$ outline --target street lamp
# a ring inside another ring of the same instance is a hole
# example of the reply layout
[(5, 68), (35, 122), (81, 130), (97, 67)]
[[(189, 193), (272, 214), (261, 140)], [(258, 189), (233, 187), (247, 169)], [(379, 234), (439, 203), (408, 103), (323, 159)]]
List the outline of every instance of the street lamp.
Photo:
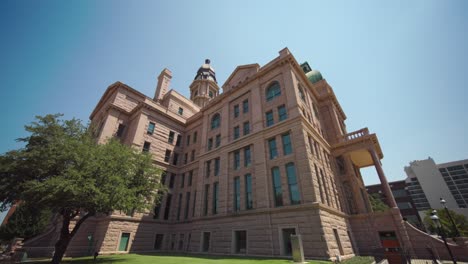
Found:
[(441, 236), (452, 260), (454, 264), (458, 264), (457, 263), (447, 243), (445, 235), (442, 228), (441, 229), (441, 225), (439, 217), (437, 215), (437, 211), (435, 210), (433, 210), (431, 214), (430, 218), (434, 223), (438, 230), (439, 235)]
[(446, 206), (446, 202), (445, 199), (441, 198), (440, 197), (440, 202), (443, 206), (444, 207), (447, 214), (455, 231), (455, 237), (460, 237), (460, 234), (458, 229), (448, 209)]

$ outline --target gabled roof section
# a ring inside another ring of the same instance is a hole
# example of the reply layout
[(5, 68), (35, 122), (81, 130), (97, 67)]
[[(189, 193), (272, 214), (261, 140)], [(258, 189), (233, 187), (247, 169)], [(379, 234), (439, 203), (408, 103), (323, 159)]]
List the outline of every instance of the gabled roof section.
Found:
[(260, 68), (260, 66), (257, 62), (253, 64), (241, 65), (236, 68), (223, 85), (222, 88), (223, 88), (223, 92), (225, 92), (229, 90), (233, 87), (244, 81), (258, 72)]

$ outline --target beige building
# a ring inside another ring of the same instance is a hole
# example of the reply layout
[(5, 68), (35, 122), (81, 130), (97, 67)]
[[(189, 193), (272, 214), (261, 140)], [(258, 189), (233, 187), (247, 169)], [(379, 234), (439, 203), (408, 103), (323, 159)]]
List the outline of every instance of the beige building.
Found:
[[(116, 212), (112, 216), (90, 219), (70, 244), (67, 255), (83, 255), (96, 250), (102, 253), (171, 251), (196, 253), (286, 256), (291, 254), (290, 234), (301, 234), (305, 256), (310, 258), (333, 259), (337, 256), (348, 257), (382, 247), (382, 232), (392, 233), (400, 242), (401, 246), (412, 247), (380, 163), (383, 154), (375, 134), (370, 134), (367, 128), (348, 133), (345, 123), (346, 116), (330, 86), (317, 70), (312, 70), (307, 63), (299, 64), (286, 47), (279, 52), (279, 56), (263, 66), (256, 64), (238, 66), (221, 87), (217, 82), (215, 72), (208, 59), (199, 69), (190, 87), (190, 99), (170, 88), (172, 73), (165, 68), (159, 75), (154, 97), (150, 98), (125, 84), (117, 82), (108, 87), (90, 117), (93, 123), (98, 125), (100, 143), (111, 137), (119, 137), (123, 143), (153, 154), (155, 164), (165, 171), (162, 180), (169, 190), (152, 212), (127, 215)], [(359, 168), (375, 166), (393, 209), (384, 214), (373, 215)], [(53, 236), (56, 231), (52, 231), (25, 244), (31, 250), (38, 245), (53, 247)]]

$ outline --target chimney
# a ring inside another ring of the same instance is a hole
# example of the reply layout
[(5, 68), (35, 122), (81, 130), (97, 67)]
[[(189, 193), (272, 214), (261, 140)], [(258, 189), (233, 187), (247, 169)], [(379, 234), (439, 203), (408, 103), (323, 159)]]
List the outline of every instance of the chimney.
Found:
[(160, 75), (158, 77), (158, 81), (154, 98), (154, 101), (158, 101), (162, 99), (169, 89), (170, 83), (172, 76), (172, 72), (166, 68), (160, 73)]

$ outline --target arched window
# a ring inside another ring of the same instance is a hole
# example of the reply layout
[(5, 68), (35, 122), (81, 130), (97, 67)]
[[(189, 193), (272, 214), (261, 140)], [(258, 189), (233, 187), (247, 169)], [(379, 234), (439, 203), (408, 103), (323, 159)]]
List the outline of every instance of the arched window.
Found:
[(212, 117), (211, 122), (211, 129), (214, 129), (219, 127), (220, 125), (220, 114), (217, 113)]
[(214, 95), (212, 91), (209, 91), (209, 97), (212, 98), (213, 98)]
[(266, 93), (266, 97), (267, 101), (270, 101), (276, 97), (281, 95), (281, 89), (279, 83), (275, 81), (267, 88)]

